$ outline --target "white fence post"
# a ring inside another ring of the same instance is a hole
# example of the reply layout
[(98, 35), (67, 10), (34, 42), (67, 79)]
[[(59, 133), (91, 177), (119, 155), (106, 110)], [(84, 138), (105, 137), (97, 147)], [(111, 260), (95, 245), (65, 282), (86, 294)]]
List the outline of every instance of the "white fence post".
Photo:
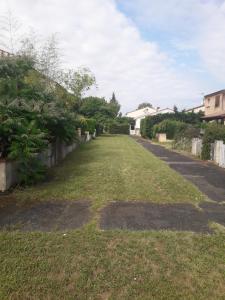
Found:
[(223, 141), (215, 141), (214, 152), (215, 150), (214, 155), (214, 159), (217, 164), (222, 167), (225, 167), (224, 155), (225, 145), (224, 146)]
[(191, 153), (196, 156), (200, 156), (201, 155), (202, 147), (202, 139), (197, 138), (193, 138), (192, 141), (192, 148)]

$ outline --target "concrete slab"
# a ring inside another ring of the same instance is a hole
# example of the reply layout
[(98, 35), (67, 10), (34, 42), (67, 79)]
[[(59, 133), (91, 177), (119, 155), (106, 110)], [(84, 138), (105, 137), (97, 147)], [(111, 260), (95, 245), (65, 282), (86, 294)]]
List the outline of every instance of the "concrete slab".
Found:
[(204, 212), (198, 210), (193, 206), (189, 204), (159, 204), (139, 202), (123, 202), (119, 201), (117, 202), (113, 202), (107, 206), (102, 210), (100, 224), (101, 229), (115, 229), (138, 230), (167, 230), (186, 231), (210, 233), (211, 231), (208, 226), (208, 218)]
[(89, 221), (90, 218), (89, 203), (85, 201), (50, 201), (46, 202), (41, 202), (31, 205), (19, 206), (14, 202), (4, 206), (0, 210), (0, 228), (11, 229), (17, 229), (23, 231), (43, 231), (47, 232), (52, 231), (59, 231), (79, 228)]

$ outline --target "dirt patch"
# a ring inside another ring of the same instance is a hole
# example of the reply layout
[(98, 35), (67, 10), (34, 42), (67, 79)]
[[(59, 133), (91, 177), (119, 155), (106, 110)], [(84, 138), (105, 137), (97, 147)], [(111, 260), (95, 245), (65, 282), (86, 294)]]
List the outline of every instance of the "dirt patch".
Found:
[(19, 203), (11, 202), (7, 205), (2, 206), (0, 209), (0, 228), (11, 229), (18, 229), (24, 231), (59, 231), (64, 230), (75, 229), (81, 227), (90, 220), (90, 213), (89, 209), (90, 203), (85, 201), (50, 201), (48, 202), (40, 202), (35, 204), (27, 205), (17, 205)]
[(103, 209), (101, 214), (100, 227), (103, 229), (117, 229), (140, 230), (160, 230), (164, 229), (182, 231), (205, 232), (211, 232), (208, 226), (208, 216), (203, 212), (198, 210), (193, 206), (189, 204), (160, 204), (137, 202), (121, 202), (113, 202)]

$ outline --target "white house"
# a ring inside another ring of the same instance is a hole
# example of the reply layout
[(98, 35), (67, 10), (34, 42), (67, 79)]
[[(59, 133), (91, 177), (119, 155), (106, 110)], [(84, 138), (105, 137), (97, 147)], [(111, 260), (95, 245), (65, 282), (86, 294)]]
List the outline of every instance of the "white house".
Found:
[(130, 135), (140, 135), (141, 120), (145, 118), (147, 116), (153, 116), (158, 114), (173, 113), (175, 112), (173, 110), (168, 108), (162, 109), (158, 109), (147, 107), (144, 108), (130, 112), (127, 113), (126, 116), (134, 119), (135, 120), (135, 124), (130, 126)]
[(199, 106), (198, 106), (188, 109), (187, 109), (184, 111), (188, 113), (191, 112), (196, 113), (203, 112), (204, 114), (205, 110), (205, 105), (204, 104)]

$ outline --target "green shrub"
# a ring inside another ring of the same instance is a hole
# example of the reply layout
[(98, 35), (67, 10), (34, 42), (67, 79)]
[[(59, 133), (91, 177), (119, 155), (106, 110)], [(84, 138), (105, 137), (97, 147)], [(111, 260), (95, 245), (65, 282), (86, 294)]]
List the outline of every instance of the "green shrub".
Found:
[(97, 135), (101, 135), (103, 133), (104, 129), (104, 125), (98, 122), (96, 122), (96, 133)]
[(175, 134), (174, 140), (172, 146), (175, 149), (182, 150), (186, 151), (191, 152), (192, 143), (192, 139), (200, 136), (200, 128), (189, 124), (187, 127), (180, 131)]
[(115, 121), (110, 124), (109, 123), (108, 132), (111, 134), (124, 134), (128, 135), (129, 133), (129, 124), (121, 123), (115, 122)]
[(166, 133), (168, 139), (173, 139), (177, 133), (178, 133), (184, 130), (187, 126), (185, 123), (179, 121), (171, 120), (165, 120), (161, 122), (160, 123), (153, 126), (153, 137), (156, 137), (156, 134), (159, 133)]
[(206, 126), (203, 138), (203, 145), (202, 149), (201, 158), (205, 160), (209, 160), (210, 158), (210, 156), (211, 144), (215, 142), (215, 140), (221, 140), (225, 142), (225, 126), (214, 122), (212, 123), (210, 123)]
[(96, 121), (93, 119), (86, 119), (86, 131), (89, 131), (90, 134), (93, 134), (95, 132), (96, 128)]
[(160, 123), (164, 120), (173, 120), (178, 121), (189, 124), (198, 125), (201, 123), (201, 117), (203, 116), (202, 113), (197, 113), (199, 114), (194, 113), (176, 112), (177, 113), (172, 113), (160, 114), (153, 116), (149, 116), (142, 120), (141, 123), (141, 133), (142, 137), (147, 138), (153, 138), (153, 126)]
[(147, 138), (153, 138), (153, 126), (154, 124), (152, 120), (152, 117), (148, 116), (150, 117), (147, 117), (141, 120), (141, 124), (140, 131), (142, 137)]
[(35, 121), (29, 123), (25, 120), (21, 120), (16, 132), (11, 136), (11, 143), (9, 148), (9, 152), (8, 156), (10, 159), (17, 160), (19, 165), (18, 172), (19, 172), (20, 182), (26, 185), (30, 184), (34, 184), (40, 180), (44, 179), (46, 173), (46, 169), (42, 163), (38, 160), (37, 155), (43, 150), (47, 147), (46, 134), (37, 128)]
[(85, 133), (85, 131), (89, 131), (90, 134), (93, 134), (95, 132), (96, 128), (96, 121), (94, 119), (90, 119), (83, 117), (79, 117), (79, 118), (76, 122), (76, 128), (81, 128), (82, 135), (86, 134)]

